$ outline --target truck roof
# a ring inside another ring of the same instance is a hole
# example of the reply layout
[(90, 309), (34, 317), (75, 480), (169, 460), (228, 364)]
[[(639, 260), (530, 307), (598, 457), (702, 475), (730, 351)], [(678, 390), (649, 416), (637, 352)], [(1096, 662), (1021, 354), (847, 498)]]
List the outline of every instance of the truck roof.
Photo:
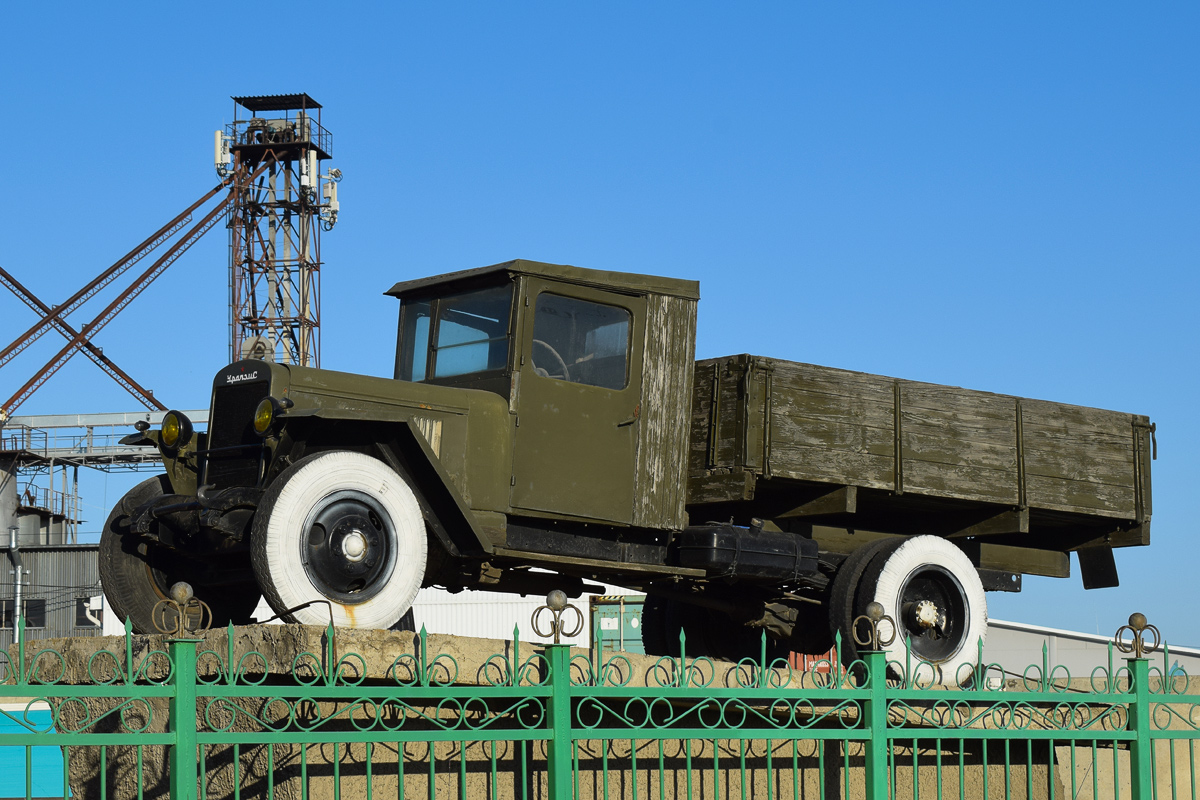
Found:
[(432, 277), (398, 282), (386, 294), (398, 297), (433, 287), (503, 273), (531, 275), (608, 289), (624, 290), (636, 294), (651, 293), (678, 297), (693, 300), (699, 300), (699, 285), (697, 281), (594, 269), (517, 259), (479, 268), (454, 272)]

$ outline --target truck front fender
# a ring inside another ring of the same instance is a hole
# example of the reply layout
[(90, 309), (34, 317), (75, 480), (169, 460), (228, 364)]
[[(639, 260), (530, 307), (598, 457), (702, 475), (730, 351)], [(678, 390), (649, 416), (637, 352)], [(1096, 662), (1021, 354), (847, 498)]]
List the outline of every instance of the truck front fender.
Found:
[(296, 438), (304, 443), (303, 451), (307, 453), (325, 449), (351, 449), (373, 455), (386, 463), (404, 477), (415, 493), (428, 525), (448, 554), (454, 557), (480, 557), (493, 552), (493, 546), (442, 464), (413, 420), (382, 421), (357, 411), (318, 408), (299, 415), (288, 415), (297, 423), (305, 418), (347, 424), (350, 428), (342, 428), (336, 437), (325, 437), (303, 424), (294, 426)]
[(426, 439), (412, 420), (388, 425), (390, 437), (376, 444), (382, 459), (407, 479), (417, 495), (430, 527), (451, 556), (480, 556), (493, 553), (493, 545), (481, 528)]

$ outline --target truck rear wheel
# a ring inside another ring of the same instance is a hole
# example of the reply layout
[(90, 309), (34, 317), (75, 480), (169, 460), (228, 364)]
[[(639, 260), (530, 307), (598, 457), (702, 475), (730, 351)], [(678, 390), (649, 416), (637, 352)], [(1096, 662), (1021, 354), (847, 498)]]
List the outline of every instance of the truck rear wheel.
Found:
[(853, 636), (852, 625), (855, 618), (863, 613), (856, 602), (856, 595), (864, 573), (872, 560), (881, 550), (895, 544), (895, 540), (881, 539), (863, 545), (849, 554), (839, 567), (830, 587), (828, 605), (830, 634), (840, 634), (841, 647), (838, 655), (843, 663), (848, 665), (858, 657), (858, 650)]
[(382, 462), (364, 454), (347, 451), (326, 451), (307, 456), (286, 469), (271, 485), (262, 498), (252, 526), (252, 562), (256, 577), (269, 605), (284, 621), (303, 624), (336, 626), (386, 629), (396, 624), (408, 613), (425, 576), (427, 542), (424, 518), (413, 491), (398, 474)]
[[(939, 537), (926, 535), (884, 541), (853, 561), (854, 553), (844, 566), (860, 572), (857, 577), (851, 573), (834, 591), (841, 590), (841, 609), (849, 609), (843, 631), (843, 663), (851, 662), (863, 648), (854, 641), (850, 622), (863, 613), (870, 602), (878, 602), (895, 622), (895, 640), (883, 647), (890, 661), (906, 664), (906, 641), (911, 641), (916, 682), (955, 686), (968, 680), (978, 660), (979, 644), (986, 638), (987, 626), (986, 597), (977, 571), (963, 552), (952, 543)], [(892, 632), (885, 624), (880, 631), (884, 639)], [(857, 580), (857, 586), (850, 587), (850, 580)], [(847, 591), (854, 599), (847, 601)]]
[(135, 633), (156, 633), (152, 613), (157, 602), (167, 599), (171, 586), (178, 581), (189, 582), (196, 597), (206, 603), (212, 612), (212, 627), (248, 623), (261, 594), (255, 584), (207, 585), (197, 578), (205, 572), (205, 566), (145, 539), (130, 529), (130, 515), (140, 506), (166, 493), (169, 488), (164, 474), (141, 482), (123, 496), (110, 513), (101, 534), (98, 556), (98, 569), (102, 587), (111, 610), (121, 622), (129, 619)]

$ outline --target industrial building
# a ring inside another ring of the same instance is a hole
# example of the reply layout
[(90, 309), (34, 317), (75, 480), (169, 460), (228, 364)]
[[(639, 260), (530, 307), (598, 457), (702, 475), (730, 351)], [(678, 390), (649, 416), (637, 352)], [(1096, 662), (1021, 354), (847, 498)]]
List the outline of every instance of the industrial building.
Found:
[[(27, 641), (68, 636), (100, 636), (103, 630), (103, 599), (97, 571), (97, 544), (54, 543), (22, 548), (16, 551), (25, 573), (21, 596)], [(0, 647), (7, 648), (14, 640), (13, 611), (16, 594), (12, 574), (13, 550), (5, 544), (1, 549), (11, 569), (0, 569)]]
[[(16, 562), (21, 561), (21, 606), (26, 622), (27, 639), (100, 635), (105, 619), (97, 565), (98, 544), (79, 543), (80, 505), (77, 482), (80, 467), (113, 472), (160, 472), (160, 456), (154, 449), (122, 445), (119, 440), (133, 430), (134, 422), (161, 423), (162, 411), (103, 414), (18, 416), (8, 419), (0, 430), (0, 542), (7, 566), (0, 566), (0, 646), (13, 642), (13, 610), (17, 597), (15, 578)], [(206, 410), (186, 412), (201, 423), (207, 420)], [(109, 620), (109, 631), (119, 630), (120, 621)]]
[[(1110, 648), (1114, 636), (1063, 630), (1025, 623), (990, 619), (984, 654), (984, 662), (1001, 664), (1013, 677), (1019, 677), (1026, 666), (1042, 664), (1043, 652), (1049, 664), (1064, 667), (1072, 677), (1086, 679), (1097, 666), (1108, 666), (1110, 656), (1117, 667), (1122, 666), (1127, 655)], [(1175, 646), (1167, 642), (1166, 647), (1149, 656), (1153, 665), (1165, 674), (1178, 674), (1180, 669), (1190, 676), (1200, 675), (1200, 648)]]

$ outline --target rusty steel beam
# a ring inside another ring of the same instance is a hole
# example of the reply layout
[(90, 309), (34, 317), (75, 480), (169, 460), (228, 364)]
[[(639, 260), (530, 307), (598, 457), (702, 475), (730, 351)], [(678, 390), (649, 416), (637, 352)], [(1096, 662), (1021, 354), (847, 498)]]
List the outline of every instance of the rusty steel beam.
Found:
[(215, 225), (230, 203), (231, 199), (227, 196), (178, 241), (128, 288), (110, 303), (99, 315), (86, 325), (36, 374), (0, 408), (8, 417), (69, 360), (85, 341), (95, 335), (196, 241)]
[[(143, 387), (103, 354), (101, 350), (89, 341), (84, 340), (82, 344), (83, 353), (87, 356), (135, 398), (149, 409), (163, 411), (168, 409), (156, 399), (151, 391)], [(70, 342), (80, 334), (68, 323), (57, 315), (52, 314), (52, 309), (48, 306), (4, 269), (0, 267), (0, 281), (33, 310), (50, 320), (50, 324), (56, 329)]]
[(192, 213), (228, 185), (229, 181), (224, 181), (211, 190), (83, 287), (63, 303), (53, 308), (51, 313), (42, 318), (0, 352), (0, 368), (6, 364), (52, 327), (54, 319), (66, 317), (145, 256), (171, 237), (191, 221)]

